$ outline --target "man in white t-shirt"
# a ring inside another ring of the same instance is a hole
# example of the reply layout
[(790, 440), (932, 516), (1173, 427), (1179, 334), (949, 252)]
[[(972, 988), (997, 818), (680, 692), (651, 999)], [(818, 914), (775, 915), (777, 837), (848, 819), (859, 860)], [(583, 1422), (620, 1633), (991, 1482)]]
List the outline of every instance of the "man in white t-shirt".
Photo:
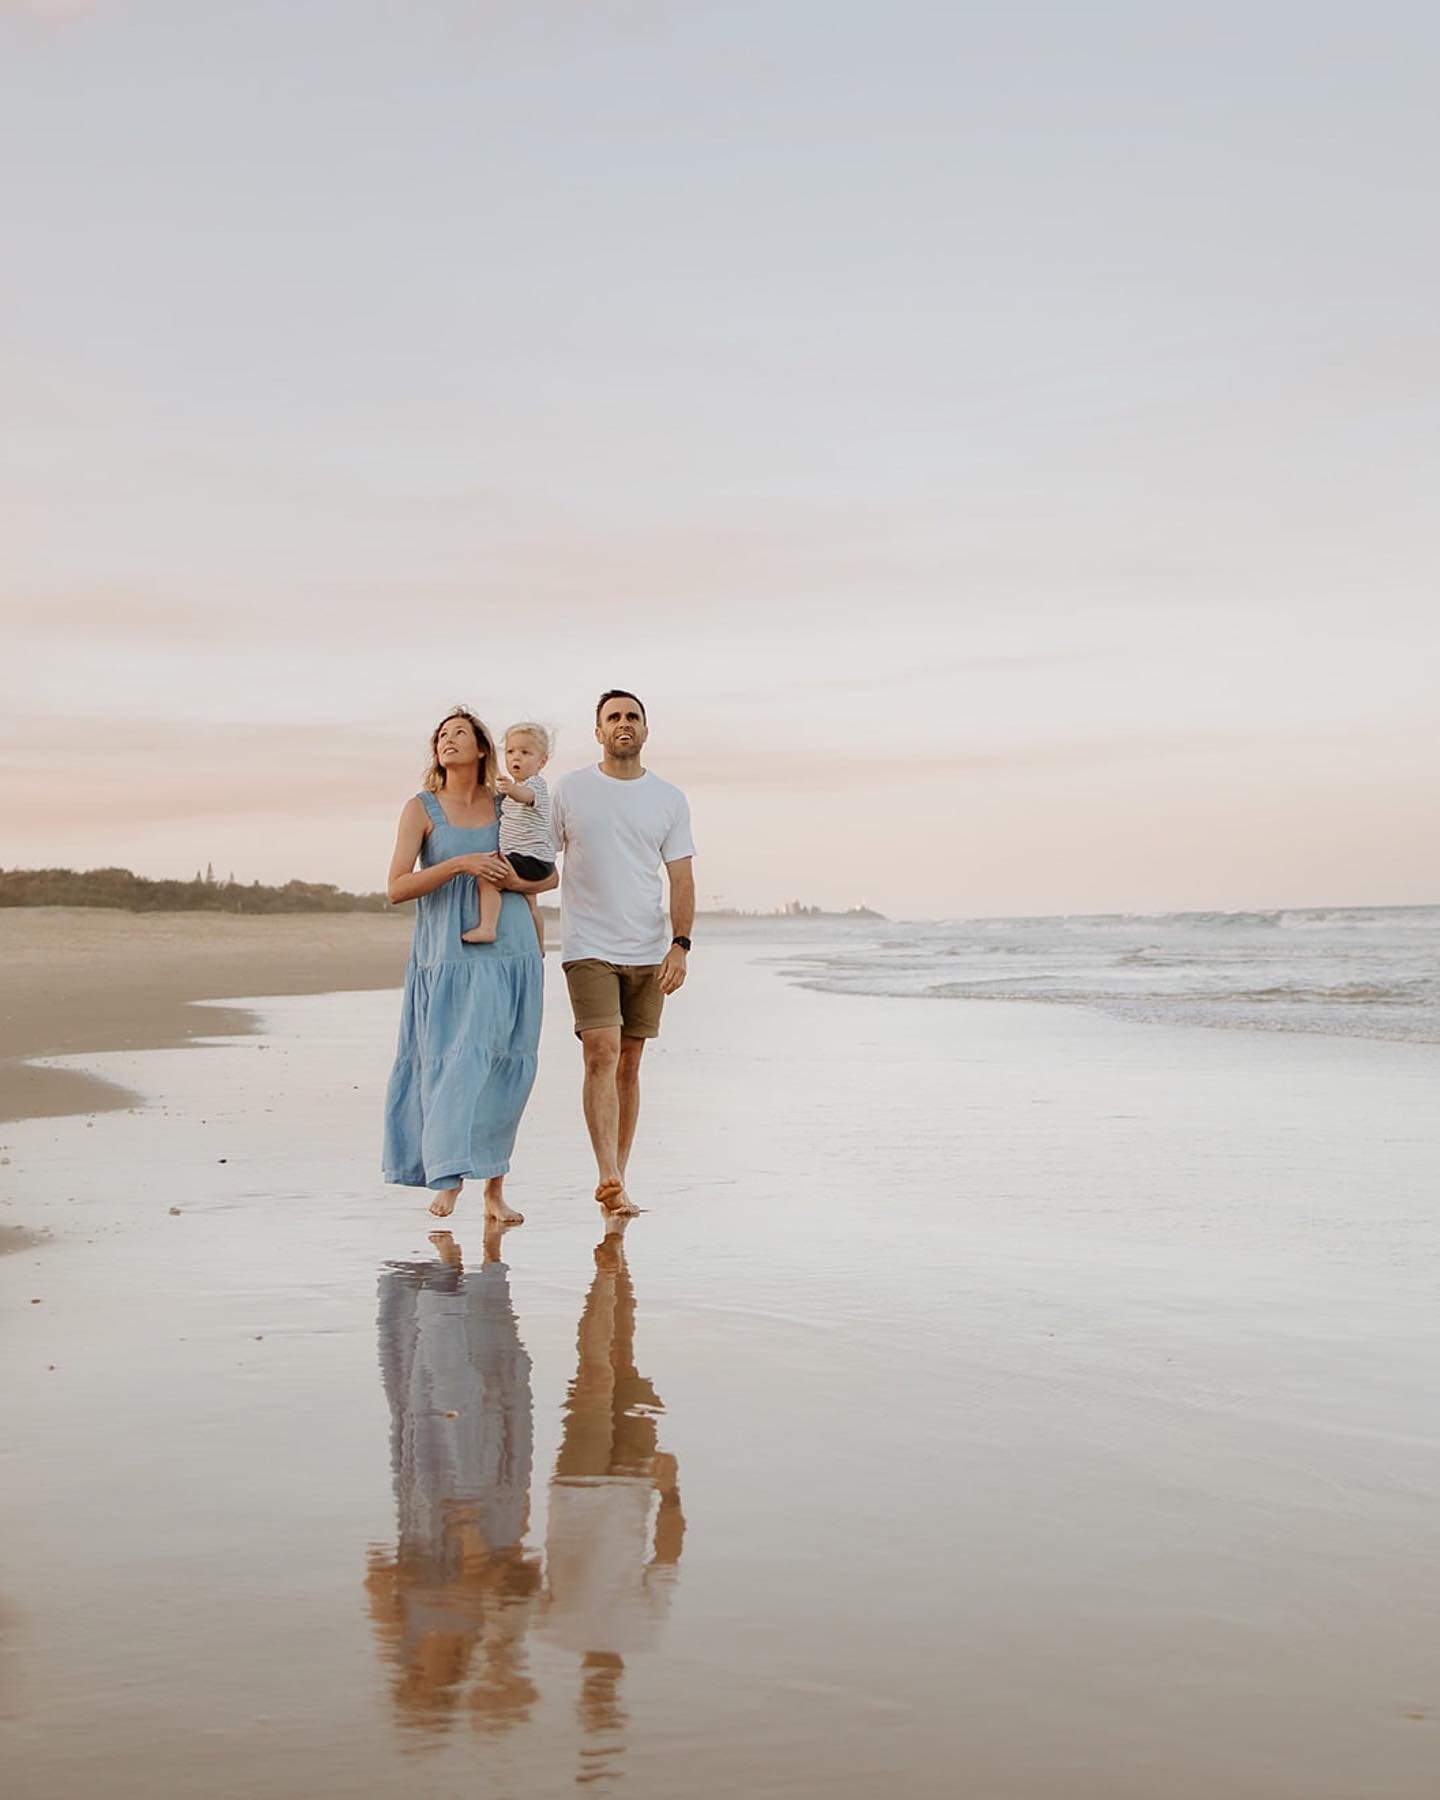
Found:
[[(596, 1198), (609, 1214), (624, 1216), (638, 1212), (625, 1189), (625, 1173), (638, 1119), (640, 1061), (647, 1040), (658, 1035), (663, 1000), (685, 982), (694, 910), (693, 854), (688, 803), (680, 790), (642, 767), (639, 756), (649, 733), (645, 710), (638, 698), (622, 689), (602, 694), (596, 710), (596, 737), (604, 752), (600, 764), (568, 773), (554, 787), (551, 818), (554, 841), (562, 859), (561, 904), (562, 960), (584, 1058), (584, 1113), (598, 1167)], [(668, 874), (669, 912), (667, 919), (660, 869)]]

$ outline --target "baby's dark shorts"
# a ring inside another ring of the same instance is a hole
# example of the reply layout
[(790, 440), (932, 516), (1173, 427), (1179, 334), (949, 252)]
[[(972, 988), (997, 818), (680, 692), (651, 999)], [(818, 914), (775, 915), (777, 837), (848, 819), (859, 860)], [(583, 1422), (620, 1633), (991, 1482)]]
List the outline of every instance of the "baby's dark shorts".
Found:
[(554, 870), (555, 863), (520, 853), (507, 854), (506, 859), (517, 876), (526, 881), (538, 881), (546, 879)]

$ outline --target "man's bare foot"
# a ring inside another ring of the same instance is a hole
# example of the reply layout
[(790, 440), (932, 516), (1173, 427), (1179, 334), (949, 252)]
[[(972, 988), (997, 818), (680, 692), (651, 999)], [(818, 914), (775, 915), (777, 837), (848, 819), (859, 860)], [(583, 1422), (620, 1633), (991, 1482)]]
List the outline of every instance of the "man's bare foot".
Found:
[(454, 1210), (464, 1184), (462, 1180), (453, 1188), (438, 1191), (432, 1201), (428, 1210), (434, 1217), (448, 1217)]
[(429, 1233), (429, 1240), (434, 1247), (441, 1261), (451, 1267), (461, 1267), (463, 1262), (461, 1250), (452, 1233), (443, 1229)]
[(461, 941), (469, 944), (490, 943), (495, 943), (498, 933), (496, 928), (488, 929), (478, 926), (461, 934)]
[(509, 1206), (503, 1198), (503, 1177), (488, 1178), (485, 1185), (485, 1215), (488, 1221), (502, 1225), (517, 1225), (524, 1222), (524, 1215)]
[(641, 1210), (630, 1199), (622, 1181), (615, 1179), (601, 1181), (595, 1191), (595, 1199), (608, 1215), (624, 1217), (638, 1216)]

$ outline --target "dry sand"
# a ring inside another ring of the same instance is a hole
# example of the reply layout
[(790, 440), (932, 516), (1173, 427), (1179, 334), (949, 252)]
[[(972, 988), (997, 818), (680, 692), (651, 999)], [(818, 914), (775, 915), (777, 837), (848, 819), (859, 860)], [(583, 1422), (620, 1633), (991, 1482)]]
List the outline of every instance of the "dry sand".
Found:
[(0, 1258), (0, 1363), (8, 1372), (0, 1467), (0, 1716), (9, 1789), (22, 1798), (451, 1800), (464, 1793), (547, 1800), (585, 1782), (641, 1800), (740, 1793), (762, 1800), (1056, 1800), (1431, 1800), (1440, 1724), (1440, 1580), (1430, 1553), (1440, 1489), (1432, 1371), (1438, 1367), (1435, 1052), (1416, 1047), (1128, 1026), (1064, 1009), (853, 999), (793, 990), (742, 948), (707, 943), (648, 1059), (628, 1274), (599, 1258), (562, 980), (551, 959), (540, 1080), (521, 1135), (512, 1195), (530, 1216), (486, 1269), (470, 1200), (454, 1220), (463, 1277), (426, 1240), (425, 1196), (379, 1184), (378, 1119), (395, 1026), (395, 995), (356, 992), (265, 1001), (259, 1034), (218, 1045), (101, 1056), (98, 1073), (147, 1097), (139, 1110), (5, 1126), (0, 1199), (60, 1247)]
[(241, 996), (295, 994), (394, 987), (402, 982), (413, 912), (405, 907), (389, 913), (245, 917), (217, 913), (143, 914), (80, 908), (0, 908), (0, 1121), (93, 1112), (132, 1105), (134, 1094), (82, 1071), (35, 1068), (21, 1059), (178, 1045), (198, 1036), (245, 1033), (253, 1028), (253, 1016), (240, 1008), (197, 1010), (189, 1002)]

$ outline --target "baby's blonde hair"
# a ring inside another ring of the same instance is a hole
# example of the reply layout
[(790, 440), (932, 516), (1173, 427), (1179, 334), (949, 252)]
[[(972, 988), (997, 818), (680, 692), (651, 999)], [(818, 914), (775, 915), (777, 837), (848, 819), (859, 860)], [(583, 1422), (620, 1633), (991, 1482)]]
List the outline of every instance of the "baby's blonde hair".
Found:
[(506, 728), (502, 741), (502, 747), (507, 746), (510, 736), (516, 734), (524, 734), (532, 736), (539, 744), (543, 759), (548, 761), (553, 752), (552, 736), (549, 728), (539, 722), (526, 720), (515, 723)]

